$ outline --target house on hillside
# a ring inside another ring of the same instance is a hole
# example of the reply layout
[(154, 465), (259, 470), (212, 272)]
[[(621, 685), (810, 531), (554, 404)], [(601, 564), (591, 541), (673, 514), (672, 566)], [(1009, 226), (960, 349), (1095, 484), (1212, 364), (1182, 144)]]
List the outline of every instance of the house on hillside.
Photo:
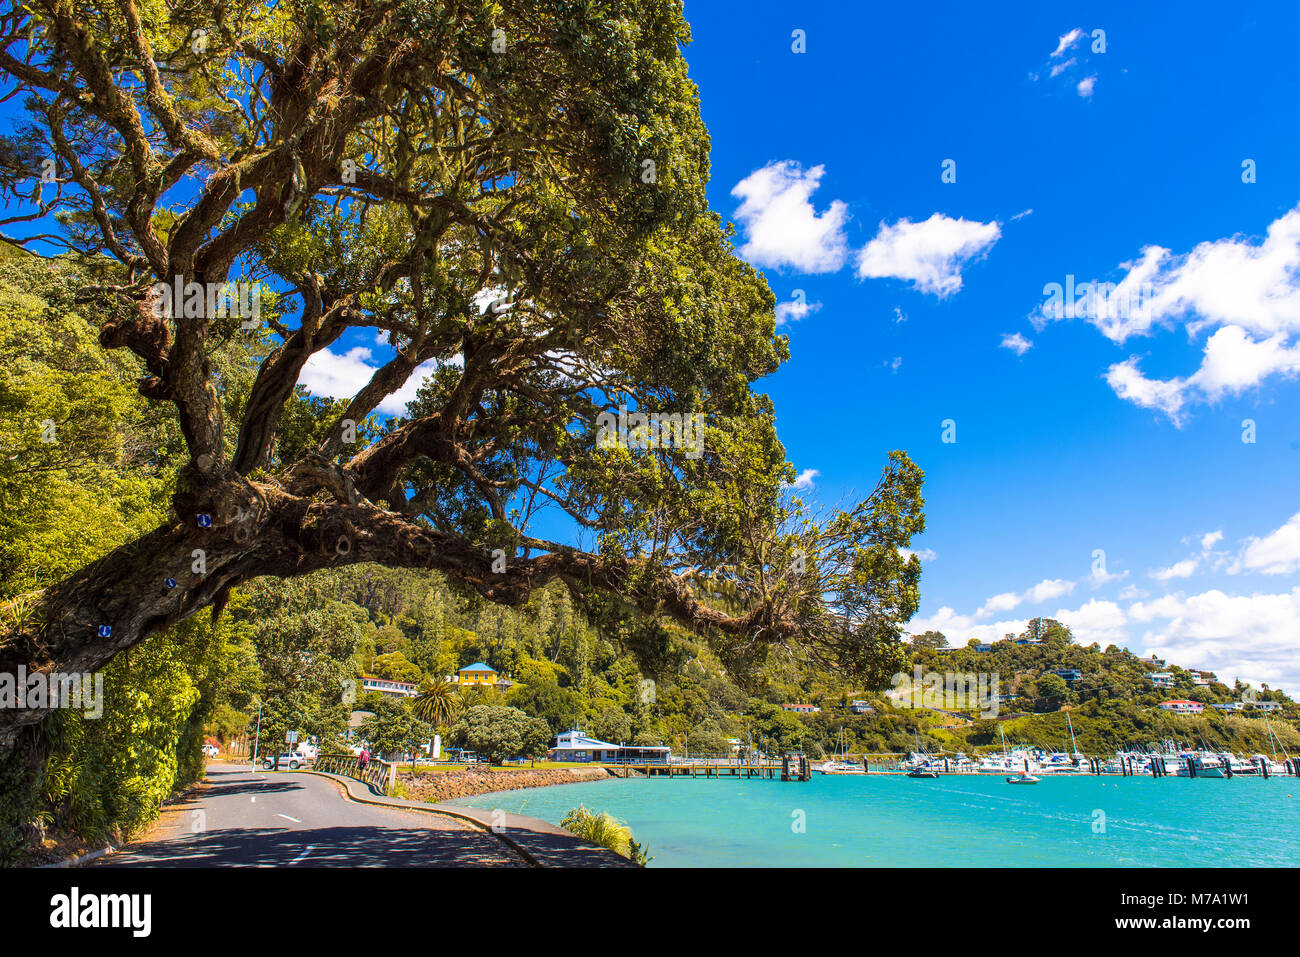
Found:
[(1166, 672), (1156, 672), (1147, 676), (1152, 682), (1155, 687), (1162, 690), (1169, 690), (1173, 689), (1175, 683), (1175, 679), (1172, 673)]
[(1181, 714), (1201, 714), (1204, 710), (1204, 705), (1198, 702), (1182, 699), (1176, 699), (1160, 702), (1159, 707), (1163, 710)]
[(471, 687), (491, 687), (501, 691), (507, 690), (515, 683), (503, 677), (494, 669), (482, 662), (478, 662), (459, 670), (457, 674), (457, 683), (459, 690)]
[(412, 683), (385, 679), (370, 675), (362, 675), (362, 687), (364, 692), (378, 692), (385, 695), (395, 697), (414, 697), (417, 693), (416, 685)]

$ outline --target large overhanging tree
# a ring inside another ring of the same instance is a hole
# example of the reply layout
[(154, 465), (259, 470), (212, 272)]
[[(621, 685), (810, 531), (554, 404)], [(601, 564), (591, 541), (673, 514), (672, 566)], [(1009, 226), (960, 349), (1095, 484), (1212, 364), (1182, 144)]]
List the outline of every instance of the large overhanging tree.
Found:
[[(518, 604), (547, 582), (698, 631), (737, 672), (780, 650), (875, 680), (892, 668), (901, 625), (916, 610), (919, 563), (902, 549), (923, 526), (920, 471), (900, 452), (889, 457), (879, 484), (863, 502), (814, 518), (794, 498), (769, 399), (751, 388), (786, 357), (785, 339), (774, 336), (773, 297), (760, 275), (734, 256), (726, 229), (705, 203), (709, 143), (681, 49), (689, 34), (677, 0), (283, 0), (272, 2), (5, 0), (0, 12), (0, 74), (32, 119), (0, 143), (5, 233), (16, 242), (60, 243), (109, 279), (83, 292), (102, 314), (101, 345), (139, 356), (142, 395), (173, 408), (189, 452), (176, 478), (173, 520), (4, 611), (0, 672), (93, 670), (157, 630), (222, 601), (231, 587), (256, 576), (290, 576), (361, 561), (431, 569), (496, 603)], [(307, 362), (354, 328), (385, 337), (395, 353), (348, 402), (331, 405), (311, 444), (286, 440), (286, 409), (303, 402), (295, 387)], [(645, 449), (645, 432), (598, 442), (600, 415), (618, 408), (684, 416), (687, 426)], [(214, 366), (214, 352), (240, 337), (263, 347), (253, 387), (236, 395)], [(184, 293), (237, 280), (263, 289), (256, 323)], [(422, 366), (433, 369), (403, 418), (383, 420), (376, 410)], [(40, 709), (0, 710), (0, 748), (8, 749), (40, 719)], [(562, 543), (533, 534), (548, 509), (575, 531)], [(826, 409), (825, 442), (844, 442), (849, 426)]]

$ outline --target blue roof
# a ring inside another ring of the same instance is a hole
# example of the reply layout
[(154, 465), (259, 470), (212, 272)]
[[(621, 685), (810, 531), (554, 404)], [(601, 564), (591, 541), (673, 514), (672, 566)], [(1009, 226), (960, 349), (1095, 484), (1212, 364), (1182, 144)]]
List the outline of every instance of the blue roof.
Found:
[(481, 662), (479, 662), (461, 669), (458, 673), (469, 672), (489, 672), (496, 673), (496, 669), (494, 669)]

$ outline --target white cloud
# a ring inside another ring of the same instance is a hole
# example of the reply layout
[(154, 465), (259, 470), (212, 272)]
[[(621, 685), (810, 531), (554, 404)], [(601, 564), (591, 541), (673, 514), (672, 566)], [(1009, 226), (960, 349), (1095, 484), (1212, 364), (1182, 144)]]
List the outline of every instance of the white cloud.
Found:
[(1068, 59), (1069, 60), (1053, 65), (1050, 71), (1050, 77), (1055, 77), (1073, 65), (1077, 62), (1075, 58)]
[(1181, 579), (1190, 577), (1196, 570), (1199, 564), (1199, 558), (1188, 558), (1165, 568), (1153, 569), (1148, 572), (1149, 577), (1162, 581), (1167, 581), (1173, 579)]
[(916, 551), (906, 548), (900, 548), (899, 553), (905, 558), (909, 558), (914, 555), (924, 562), (932, 561), (938, 558), (936, 551), (927, 548)]
[(1069, 594), (1073, 591), (1076, 583), (1061, 579), (1047, 579), (1021, 593), (1007, 592), (996, 595), (988, 599), (976, 613), (975, 618), (984, 618), (996, 613), (1009, 611), (1024, 603), (1034, 604)]
[(1075, 45), (1083, 35), (1083, 30), (1076, 27), (1060, 37), (1056, 49), (1052, 52), (1051, 57), (1056, 58), (1061, 56)]
[(857, 270), (859, 278), (897, 278), (911, 281), (917, 290), (944, 298), (956, 292), (962, 287), (961, 270), (966, 263), (985, 254), (1000, 238), (1001, 231), (999, 222), (984, 223), (951, 218), (936, 212), (926, 221), (914, 223), (905, 218), (892, 225), (881, 222), (878, 233), (859, 254)]
[(1012, 221), (1017, 221), (1030, 215), (1034, 212), (1033, 208), (1028, 208), (1010, 217)]
[(1278, 529), (1266, 536), (1248, 538), (1239, 558), (1229, 570), (1234, 573), (1241, 571), (1255, 571), (1270, 575), (1290, 573), (1300, 569), (1300, 513), (1296, 513)]
[(1121, 600), (1133, 600), (1148, 597), (1149, 593), (1139, 588), (1134, 584), (1129, 584), (1120, 590), (1117, 597)]
[(1200, 541), (1203, 554), (1207, 554), (1213, 549), (1214, 545), (1221, 541), (1224, 537), (1222, 531), (1214, 531), (1203, 535)]
[(821, 302), (813, 303), (795, 301), (783, 302), (777, 304), (775, 308), (775, 325), (780, 326), (787, 322), (796, 321), (803, 318), (812, 313), (821, 309)]
[(943, 606), (934, 615), (924, 618), (913, 618), (907, 625), (907, 632), (914, 635), (931, 630), (939, 631), (947, 637), (950, 646), (963, 646), (972, 639), (988, 642), (1000, 640), (1007, 634), (1019, 634), (1026, 631), (1028, 620), (1005, 620), (994, 623), (979, 624), (971, 617), (957, 614), (951, 607)]
[(1119, 581), (1127, 577), (1129, 573), (1127, 570), (1117, 573), (1111, 573), (1103, 566), (1094, 567), (1091, 571), (1088, 578), (1090, 586), (1095, 589), (1114, 582)]
[(1018, 332), (1013, 334), (1005, 334), (1000, 343), (1000, 347), (1008, 349), (1016, 353), (1017, 355), (1022, 356), (1033, 346), (1033, 342)]
[(1098, 77), (1094, 74), (1087, 77), (1080, 81), (1075, 88), (1080, 97), (1087, 98), (1091, 97)]
[(1211, 669), (1230, 685), (1234, 677), (1257, 683), (1262, 681), (1294, 691), (1300, 683), (1300, 645), (1295, 641), (1296, 622), (1300, 617), (1300, 587), (1287, 593), (1271, 594), (1229, 595), (1217, 589), (1187, 598), (1179, 593), (1129, 607), (1131, 621), (1154, 624), (1142, 637), (1145, 647), (1187, 667)]
[(756, 265), (775, 268), (790, 267), (805, 273), (835, 272), (842, 267), (847, 257), (847, 241), (843, 229), (848, 217), (846, 204), (836, 199), (822, 215), (817, 213), (810, 200), (825, 172), (824, 166), (818, 165), (804, 172), (796, 161), (772, 162), (753, 172), (733, 188), (732, 195), (742, 200), (734, 215), (743, 228), (747, 241), (739, 250), (740, 255)]
[[(357, 346), (340, 355), (327, 349), (313, 354), (302, 370), (298, 382), (316, 396), (349, 399), (368, 383), (380, 364), (371, 362), (372, 350), (366, 347)], [(413, 400), (423, 379), (438, 366), (434, 359), (420, 365), (402, 387), (380, 403), (376, 411), (388, 415), (399, 415), (405, 412), (406, 405)]]
[(1095, 641), (1101, 644), (1120, 643), (1129, 637), (1124, 629), (1127, 620), (1123, 611), (1116, 603), (1093, 598), (1075, 610), (1060, 609), (1053, 617), (1069, 627), (1078, 643), (1087, 644)]
[(1025, 592), (1023, 596), (1024, 600), (1031, 603), (1037, 603), (1072, 593), (1076, 583), (1060, 579), (1054, 580), (1045, 580)]
[(995, 613), (1009, 611), (1021, 604), (1021, 597), (1016, 592), (1006, 592), (993, 596), (986, 600), (984, 604), (976, 613), (976, 618), (983, 618)]
[[(1146, 246), (1137, 260), (1121, 264), (1124, 275), (1118, 284), (1092, 283), (1093, 305), (1088, 311), (1088, 321), (1116, 344), (1181, 324), (1193, 339), (1208, 331), (1199, 368), (1190, 374), (1162, 379), (1147, 378), (1140, 369), (1140, 358), (1134, 355), (1109, 367), (1105, 379), (1120, 398), (1165, 414), (1180, 425), (1189, 405), (1212, 402), (1256, 387), (1271, 377), (1293, 377), (1300, 373), (1300, 235), (1300, 205), (1271, 223), (1261, 241), (1239, 236), (1204, 242), (1182, 256), (1159, 246)], [(1051, 300), (1031, 318), (1038, 327), (1068, 315), (1069, 304)]]
[(816, 478), (820, 476), (819, 470), (815, 469), (806, 469), (801, 471), (794, 481), (791, 487), (798, 489), (809, 489), (814, 487)]

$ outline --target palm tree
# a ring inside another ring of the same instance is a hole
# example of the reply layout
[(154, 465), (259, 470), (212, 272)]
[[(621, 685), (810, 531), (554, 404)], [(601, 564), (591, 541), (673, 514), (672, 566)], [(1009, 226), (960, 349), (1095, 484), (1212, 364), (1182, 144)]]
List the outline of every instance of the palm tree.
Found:
[(412, 702), (412, 709), (416, 716), (432, 725), (439, 730), (451, 724), (462, 710), (463, 703), (450, 682), (425, 680), (422, 684), (419, 692)]

